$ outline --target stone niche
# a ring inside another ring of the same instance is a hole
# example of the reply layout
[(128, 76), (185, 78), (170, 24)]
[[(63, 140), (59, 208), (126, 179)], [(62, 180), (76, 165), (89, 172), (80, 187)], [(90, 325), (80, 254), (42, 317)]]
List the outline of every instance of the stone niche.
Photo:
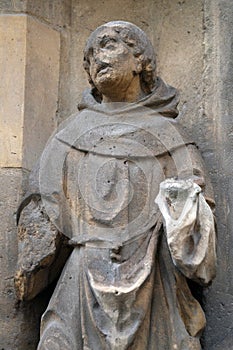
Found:
[(18, 303), (14, 295), (13, 278), (17, 257), (17, 232), (15, 222), (15, 214), (17, 206), (24, 192), (28, 174), (39, 156), (50, 134), (57, 125), (77, 109), (84, 87), (88, 85), (82, 65), (82, 52), (86, 39), (95, 28), (105, 22), (118, 19), (133, 22), (146, 32), (154, 45), (157, 55), (158, 73), (166, 81), (180, 90), (180, 121), (198, 145), (207, 165), (216, 194), (216, 221), (218, 229), (218, 275), (212, 286), (200, 293), (207, 317), (207, 326), (202, 341), (204, 350), (230, 349), (232, 345), (233, 303), (233, 268), (232, 264), (233, 220), (231, 213), (233, 205), (232, 182), (233, 161), (232, 156), (232, 136), (233, 124), (231, 115), (232, 105), (232, 87), (233, 79), (231, 42), (233, 27), (232, 17), (233, 3), (228, 0), (196, 0), (146, 0), (140, 1), (126, 0), (104, 0), (97, 6), (93, 0), (78, 1), (62, 0), (11, 1), (5, 0), (0, 3), (0, 75), (1, 79), (0, 94), (1, 98), (0, 121), (1, 146), (0, 159), (0, 209), (2, 220), (0, 235), (0, 259), (1, 263), (0, 280), (0, 348), (6, 350), (34, 350), (38, 341), (39, 327), (39, 319), (46, 305), (50, 291), (45, 292), (29, 303)]

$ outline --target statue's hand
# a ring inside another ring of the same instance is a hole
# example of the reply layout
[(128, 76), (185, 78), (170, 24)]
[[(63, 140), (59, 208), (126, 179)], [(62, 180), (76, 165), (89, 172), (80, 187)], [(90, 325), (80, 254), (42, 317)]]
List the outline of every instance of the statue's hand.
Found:
[(196, 179), (180, 180), (172, 179), (168, 179), (164, 181), (160, 184), (160, 191), (155, 201), (158, 205), (163, 215), (165, 220), (173, 219), (174, 220), (178, 220), (183, 212), (185, 206), (186, 212), (187, 212), (194, 201), (196, 201), (198, 195), (201, 191), (201, 187), (195, 181), (201, 183), (201, 179), (195, 178)]

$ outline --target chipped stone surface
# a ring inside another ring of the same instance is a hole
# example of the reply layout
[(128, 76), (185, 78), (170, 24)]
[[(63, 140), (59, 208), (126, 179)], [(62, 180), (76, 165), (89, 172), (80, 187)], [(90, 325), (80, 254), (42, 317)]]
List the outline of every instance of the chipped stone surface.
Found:
[[(205, 159), (215, 189), (217, 206), (216, 211), (219, 235), (218, 246), (221, 258), (218, 267), (219, 272), (215, 283), (210, 287), (205, 300), (207, 319), (206, 333), (203, 344), (205, 350), (226, 349), (232, 344), (232, 255), (232, 232), (231, 209), (233, 204), (231, 196), (232, 190), (232, 123), (231, 110), (232, 96), (231, 43), (233, 26), (231, 17), (232, 9), (232, 1), (189, 1), (157, 0), (139, 1), (102, 1), (100, 6), (93, 6), (92, 0), (75, 2), (38, 0), (34, 1), (4, 0), (0, 2), (0, 13), (27, 13), (53, 29), (59, 29), (61, 36), (59, 97), (57, 118), (62, 121), (72, 112), (76, 110), (86, 79), (82, 66), (82, 50), (84, 42), (89, 33), (98, 25), (117, 18), (134, 22), (147, 32), (156, 49), (159, 72), (168, 82), (178, 87), (181, 93), (181, 104), (182, 118), (187, 126), (187, 130), (195, 139)], [(0, 344), (7, 350), (35, 350), (35, 344), (32, 339), (38, 337), (38, 332), (32, 324), (32, 314), (37, 315), (35, 311), (19, 310), (26, 323), (16, 318), (14, 311), (10, 312), (12, 300), (4, 289), (3, 295), (4, 310), (3, 330), (10, 330), (10, 337), (6, 332), (0, 336)], [(15, 199), (6, 187), (6, 178), (10, 176), (20, 181), (17, 174), (10, 171), (6, 177), (1, 177), (2, 185), (1, 200), (8, 201), (8, 195)], [(27, 332), (28, 327), (31, 331), (31, 337), (28, 344), (19, 342), (16, 344), (15, 339), (20, 339), (19, 333)], [(5, 134), (12, 148), (20, 152), (18, 146), (21, 142), (20, 138), (9, 137), (9, 133)], [(5, 234), (9, 224), (8, 218), (12, 217), (3, 206), (3, 214), (6, 218), (1, 234), (1, 239), (5, 238)], [(9, 81), (12, 95), (20, 82), (18, 78), (17, 85), (15, 81)], [(8, 265), (4, 263), (2, 284), (9, 275), (7, 271)], [(16, 104), (10, 106), (12, 113), (8, 116), (14, 119)], [(18, 95), (14, 94), (14, 101), (22, 98), (20, 90)], [(17, 155), (13, 155), (15, 165), (20, 163)], [(11, 248), (15, 255), (15, 240)], [(19, 132), (17, 125), (14, 132)], [(9, 49), (13, 46), (9, 42)], [(21, 30), (18, 24), (17, 31)], [(15, 256), (12, 261), (15, 265)], [(1, 71), (0, 75), (6, 73)], [(33, 305), (41, 302), (37, 301)]]
[(40, 292), (58, 277), (70, 251), (70, 247), (66, 246), (67, 241), (48, 220), (46, 212), (40, 200), (32, 200), (30, 204), (23, 210), (18, 226), (18, 262), (17, 271), (15, 277), (15, 286), (17, 294), (17, 298), (20, 300), (31, 300)]
[(38, 299), (36, 304), (29, 304), (25, 307), (17, 302), (17, 300), (14, 289), (14, 277), (17, 260), (17, 245), (16, 212), (19, 200), (22, 194), (24, 185), (23, 185), (26, 174), (20, 169), (0, 169), (0, 216), (5, 218), (2, 222), (1, 226), (0, 247), (0, 260), (1, 264), (0, 275), (0, 311), (0, 347), (6, 350), (21, 349), (30, 350), (34, 348), (35, 344), (35, 339), (38, 335), (40, 309), (44, 302)]

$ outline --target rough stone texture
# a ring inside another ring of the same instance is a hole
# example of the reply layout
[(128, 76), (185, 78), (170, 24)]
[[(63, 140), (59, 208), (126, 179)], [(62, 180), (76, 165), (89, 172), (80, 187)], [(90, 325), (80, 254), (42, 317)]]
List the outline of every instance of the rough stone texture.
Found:
[(25, 179), (28, 176), (20, 169), (0, 169), (0, 217), (5, 219), (1, 221), (0, 252), (0, 260), (1, 264), (0, 277), (0, 340), (0, 348), (6, 350), (16, 350), (21, 349), (30, 350), (34, 349), (38, 336), (40, 315), (46, 304), (47, 299), (46, 295), (39, 297), (35, 303), (25, 305), (19, 304), (15, 296), (14, 285), (14, 280), (15, 268), (17, 260), (17, 235), (15, 215), (17, 209), (18, 203), (23, 191)]
[(40, 20), (41, 22), (46, 23), (57, 29), (63, 29), (69, 26), (71, 10), (71, 0), (58, 0), (54, 1), (50, 0), (49, 1), (45, 0), (35, 0), (31, 1), (25, 0), (1, 0), (0, 5), (0, 13), (11, 13), (9, 14), (16, 13), (14, 14), (25, 13), (30, 15)]
[(38, 0), (30, 1), (28, 0), (27, 3), (26, 13), (27, 13), (35, 17), (41, 21), (45, 22), (54, 28), (63, 30), (70, 26), (70, 19), (72, 8), (72, 0), (59, 0), (53, 1), (49, 0)]
[[(59, 29), (61, 34), (59, 98), (57, 116), (59, 120), (64, 120), (71, 112), (75, 111), (84, 86), (87, 86), (85, 74), (81, 66), (83, 45), (90, 32), (98, 25), (110, 20), (117, 19), (129, 20), (138, 25), (148, 33), (156, 49), (159, 73), (169, 83), (180, 89), (182, 118), (187, 125), (187, 129), (198, 143), (209, 169), (216, 193), (219, 240), (219, 254), (221, 258), (217, 280), (206, 295), (207, 329), (204, 341), (205, 349), (227, 349), (231, 347), (232, 303), (232, 229), (233, 225), (231, 211), (232, 206), (231, 189), (232, 165), (233, 161), (231, 157), (232, 143), (232, 119), (229, 115), (232, 108), (232, 97), (231, 42), (233, 26), (231, 16), (233, 4), (228, 0), (219, 1), (165, 0), (132, 1), (134, 0), (102, 1), (100, 6), (95, 6), (92, 0), (72, 2), (68, 0), (59, 1), (45, 0), (28, 1), (16, 0), (2, 0), (0, 4), (0, 13), (28, 13), (53, 28)], [(14, 321), (14, 313), (4, 312), (4, 316), (9, 316), (10, 322), (7, 327), (12, 342), (4, 340), (4, 350), (15, 350), (17, 346), (12, 347), (14, 337), (25, 329), (19, 321)], [(8, 198), (6, 183), (4, 179), (1, 197)], [(34, 350), (33, 345), (28, 346), (23, 343), (22, 347), (18, 346), (19, 350)], [(29, 317), (27, 326), (31, 324), (30, 312), (21, 319)], [(14, 172), (10, 174), (14, 176), (18, 179)], [(5, 234), (4, 228), (1, 235)]]
[(158, 69), (159, 75), (163, 77), (168, 83), (176, 87), (180, 94), (180, 102), (179, 106), (180, 116), (180, 121), (191, 135), (195, 138), (196, 130), (200, 127), (197, 123), (202, 107), (202, 91), (203, 55), (203, 0), (191, 1), (177, 1), (169, 0), (167, 1), (159, 1), (154, 2), (154, 7), (152, 12), (156, 14), (156, 19), (152, 22), (154, 26), (154, 31), (153, 35), (156, 49), (158, 53)]
[(233, 146), (233, 120), (232, 116), (233, 104), (232, 83), (233, 85), (232, 50), (233, 22), (232, 18), (233, 4), (231, 1), (212, 1), (206, 0), (205, 5), (205, 48), (204, 93), (204, 110), (201, 135), (200, 141), (200, 147), (204, 150), (203, 154), (211, 170), (212, 181), (215, 188), (217, 208), (216, 209), (216, 220), (218, 228), (218, 266), (217, 277), (212, 286), (205, 295), (205, 307), (207, 315), (207, 326), (204, 338), (204, 349), (210, 350), (233, 349), (233, 249), (233, 218), (232, 214), (233, 202), (233, 194), (232, 190), (233, 182), (232, 178), (233, 168), (233, 156), (232, 152)]
[(0, 92), (2, 99), (1, 119), (0, 123), (1, 127), (1, 139), (5, 141), (1, 143), (0, 162), (0, 166), (5, 167), (22, 167), (31, 169), (38, 157), (51, 133), (56, 125), (54, 118), (56, 114), (58, 89), (60, 44), (59, 41), (59, 33), (25, 15), (1, 15), (0, 27), (1, 49), (0, 62), (2, 69), (0, 79), (6, 83), (0, 87)]
[[(15, 266), (17, 259), (17, 240), (16, 227), (15, 214), (20, 196), (22, 192), (22, 179), (24, 175), (20, 169), (2, 169), (0, 173), (1, 181), (0, 180), (1, 188), (1, 201), (0, 203), (1, 217), (5, 216), (5, 220), (1, 222), (1, 227), (2, 233), (0, 238), (1, 248), (1, 273), (0, 283), (1, 289), (1, 295), (6, 298), (10, 298), (14, 295), (13, 278), (15, 270)], [(3, 310), (5, 311), (7, 316), (7, 310)]]
[(17, 298), (20, 300), (32, 300), (36, 295), (42, 291), (58, 277), (65, 263), (68, 256), (72, 249), (68, 244), (68, 240), (58, 232), (56, 228), (49, 220), (45, 209), (42, 204), (41, 200), (35, 198), (22, 212), (18, 226), (18, 265), (15, 277), (15, 286), (17, 293)]
[(26, 11), (27, 1), (28, 0), (2, 0), (0, 3), (0, 12), (3, 13), (15, 13), (19, 12)]

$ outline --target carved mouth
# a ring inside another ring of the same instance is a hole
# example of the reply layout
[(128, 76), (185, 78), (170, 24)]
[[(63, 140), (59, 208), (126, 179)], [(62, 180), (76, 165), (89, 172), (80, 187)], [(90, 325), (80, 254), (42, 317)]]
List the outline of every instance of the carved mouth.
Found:
[(97, 74), (101, 73), (102, 74), (106, 73), (107, 72), (110, 67), (111, 69), (111, 65), (106, 63), (101, 63), (98, 67), (96, 71)]

